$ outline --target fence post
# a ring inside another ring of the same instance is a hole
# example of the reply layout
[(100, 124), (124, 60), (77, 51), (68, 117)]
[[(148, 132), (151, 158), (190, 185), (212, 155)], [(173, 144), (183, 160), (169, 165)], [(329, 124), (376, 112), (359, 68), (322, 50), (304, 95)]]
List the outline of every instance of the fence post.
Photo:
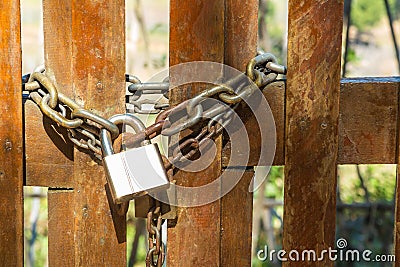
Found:
[[(287, 251), (295, 249), (300, 251), (314, 249), (318, 254), (322, 249), (334, 248), (335, 232), (336, 186), (338, 143), (338, 130), (340, 75), (341, 45), (343, 6), (343, 1), (306, 0), (301, 2), (289, 0), (288, 65), (286, 101), (286, 122), (284, 216), (283, 248)], [(326, 256), (323, 263), (313, 261), (284, 263), (285, 266), (333, 266), (333, 262)]]
[[(200, 60), (206, 61), (223, 62), (224, 54), (224, 0), (190, 0), (186, 1), (172, 0), (170, 4), (170, 66), (186, 62)], [(219, 266), (220, 252), (220, 200), (214, 202), (200, 207), (178, 208), (176, 224), (168, 229), (167, 266)], [(187, 186), (196, 186), (209, 183), (221, 174), (221, 138), (216, 138), (217, 152), (216, 158), (207, 169), (200, 172), (194, 173), (179, 171), (174, 177), (178, 185)], [(181, 88), (172, 90), (170, 96), (171, 105), (175, 105), (195, 95), (200, 88), (196, 86), (185, 86)]]
[[(103, 116), (108, 117), (114, 114), (125, 112), (125, 6), (124, 0), (110, 1), (92, 1), (72, 1), (72, 32), (71, 36), (72, 44), (72, 80), (75, 100), (94, 112), (98, 112)], [(126, 266), (126, 222), (125, 216), (118, 216), (114, 206), (109, 204), (106, 194), (106, 181), (103, 166), (86, 152), (75, 148), (74, 153), (74, 206), (75, 222), (74, 233), (75, 255), (75, 265), (84, 266)]]
[[(50, 266), (75, 266), (74, 247), (74, 215), (73, 144), (69, 140), (65, 129), (57, 128), (64, 136), (65, 143), (57, 142), (57, 133), (48, 131), (46, 136), (44, 129), (56, 124), (42, 114), (35, 103), (25, 103), (27, 132), (27, 153), (34, 160), (27, 162), (28, 180), (30, 184), (48, 186), (48, 261)], [(44, 51), (46, 74), (51, 77), (58, 90), (69, 96), (73, 96), (72, 77), (72, 41), (71, 37), (72, 31), (72, 1), (65, 1), (43, 0)], [(48, 150), (38, 150), (38, 145), (45, 146)], [(42, 164), (44, 160), (49, 165)]]
[(0, 18), (1, 31), (0, 60), (0, 98), (2, 102), (0, 109), (0, 186), (1, 194), (0, 201), (1, 205), (0, 236), (0, 261), (3, 266), (23, 266), (23, 155), (24, 151), (23, 144), (22, 107), (21, 80), (21, 41), (20, 34), (21, 30), (20, 25), (20, 1), (6, 0), (0, 4), (1, 9)]
[[(253, 170), (246, 171), (241, 179), (231, 191), (221, 199), (221, 251), (220, 266), (251, 266), (252, 228), (253, 206), (253, 194), (249, 190), (249, 186), (254, 174)], [(247, 63), (256, 55), (257, 51), (258, 5), (258, 0), (250, 0), (245, 2), (238, 0), (225, 0), (225, 44), (224, 63), (245, 73)], [(238, 108), (237, 113), (240, 117), (243, 111), (243, 108)], [(244, 123), (250, 118), (241, 117)], [(235, 166), (241, 168), (243, 168), (247, 166)], [(256, 142), (261, 142), (260, 137)]]

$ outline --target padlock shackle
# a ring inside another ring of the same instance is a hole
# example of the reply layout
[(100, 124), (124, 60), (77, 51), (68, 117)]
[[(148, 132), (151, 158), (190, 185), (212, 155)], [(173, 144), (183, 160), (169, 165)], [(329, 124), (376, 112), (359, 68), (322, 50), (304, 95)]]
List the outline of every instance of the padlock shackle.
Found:
[[(117, 125), (125, 124), (128, 125), (134, 129), (135, 133), (144, 132), (146, 128), (144, 124), (140, 119), (133, 115), (128, 113), (124, 113), (126, 114), (117, 114), (109, 118), (110, 119), (108, 120)], [(103, 157), (109, 156), (113, 154), (114, 154), (110, 132), (107, 129), (103, 128), (100, 131), (100, 139), (103, 153)], [(146, 140), (145, 144), (148, 144), (149, 142), (150, 141)]]

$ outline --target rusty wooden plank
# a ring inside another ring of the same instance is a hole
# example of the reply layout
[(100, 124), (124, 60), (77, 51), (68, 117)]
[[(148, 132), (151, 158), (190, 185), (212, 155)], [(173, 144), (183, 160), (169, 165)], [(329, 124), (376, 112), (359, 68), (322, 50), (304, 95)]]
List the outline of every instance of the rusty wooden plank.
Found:
[[(342, 79), (341, 83), (340, 98), (339, 137), (338, 164), (394, 164), (398, 161), (395, 155), (396, 149), (396, 136), (398, 101), (397, 95), (400, 84), (400, 77), (383, 78), (379, 77), (372, 78), (360, 78)], [(285, 95), (285, 81), (280, 81), (269, 85), (264, 89), (263, 93), (271, 108), (275, 120), (277, 143), (273, 165), (284, 165), (284, 157)], [(248, 108), (244, 108), (238, 113), (243, 121), (249, 134), (251, 151), (248, 166), (254, 166), (259, 163), (260, 135), (256, 120)], [(228, 164), (230, 149), (229, 143), (224, 146), (222, 159), (224, 167)]]
[[(75, 100), (90, 110), (106, 117), (119, 113), (124, 113), (125, 93), (125, 30), (124, 18), (125, 12), (125, 4), (123, 0), (115, 1), (72, 1), (72, 58), (72, 79)], [(75, 222), (74, 233), (75, 265), (84, 266), (126, 266), (126, 222), (125, 216), (117, 216), (113, 203), (108, 201), (106, 193), (107, 184), (102, 164), (83, 150), (74, 149), (74, 206)]]
[[(64, 142), (68, 139), (66, 130), (58, 126), (46, 116), (45, 117), (34, 102), (29, 100), (24, 104), (25, 119), (26, 164), (26, 185), (31, 186), (47, 186), (63, 188), (71, 188), (73, 184), (72, 176), (73, 170), (71, 163), (73, 158), (71, 147), (66, 144), (70, 142)], [(57, 129), (58, 133), (53, 130)]]
[(74, 261), (74, 232), (73, 228), (74, 224), (74, 194), (73, 190), (59, 190), (50, 188), (48, 191), (48, 256), (49, 266), (75, 266)]
[[(289, 0), (288, 47), (288, 65), (286, 99), (286, 124), (284, 202), (284, 218), (283, 247), (286, 251), (312, 249), (318, 254), (321, 250), (334, 247), (335, 233), (336, 182), (337, 168), (339, 103), (341, 44), (343, 5), (343, 1), (303, 1), (300, 5), (297, 1)], [(285, 262), (283, 266), (333, 266), (333, 262), (327, 257), (321, 261), (295, 262), (291, 261)]]
[[(269, 105), (275, 122), (276, 134), (276, 142), (275, 157), (272, 165), (284, 165), (284, 133), (285, 117), (284, 119), (285, 111), (285, 85), (284, 80), (267, 85), (263, 90), (263, 94)], [(250, 151), (247, 166), (261, 166), (269, 164), (266, 159), (260, 159), (261, 145), (264, 145), (263, 149), (267, 149), (268, 143), (266, 142), (262, 143), (261, 140), (260, 125), (251, 109), (247, 106), (241, 104), (240, 108), (237, 113), (240, 119), (244, 124), (248, 135)], [(222, 163), (225, 168), (229, 164), (231, 150), (230, 141), (223, 146)], [(238, 148), (238, 150), (242, 150), (247, 148)], [(236, 146), (245, 145), (240, 143)], [(233, 161), (230, 164), (235, 165)], [(236, 121), (231, 122), (236, 124)]]
[(396, 155), (396, 133), (398, 113), (398, 93), (400, 86), (400, 77), (395, 78), (372, 78), (350, 79), (344, 79), (341, 84), (340, 101), (339, 134), (339, 141), (338, 164), (393, 164), (397, 162)]
[[(185, 62), (200, 60), (205, 60), (223, 63), (224, 51), (224, 0), (196, 0), (187, 1), (171, 0), (170, 5), (170, 66)], [(167, 262), (168, 266), (219, 266), (220, 252), (220, 200), (209, 204), (198, 207), (182, 208), (177, 208), (177, 219), (175, 223), (169, 225), (168, 232), (168, 241)], [(220, 138), (216, 140), (217, 152), (216, 158), (207, 169), (194, 173), (179, 171), (174, 176), (178, 185), (192, 187), (207, 183), (215, 179), (221, 172), (220, 150), (221, 146)], [(201, 88), (197, 86), (185, 86), (171, 92), (170, 97), (171, 104), (175, 105), (195, 95)], [(173, 82), (174, 76), (172, 72), (170, 77)]]
[[(400, 112), (400, 104), (397, 109), (397, 116), (396, 134), (393, 134), (396, 136), (395, 155), (397, 162), (396, 180), (395, 203), (394, 223), (393, 242), (394, 247), (393, 249), (396, 260), (393, 265), (397, 267), (400, 266), (400, 260), (399, 262), (400, 254), (400, 184), (399, 179), (400, 173), (400, 120), (398, 119), (398, 115)], [(397, 89), (400, 89), (400, 84), (397, 84)], [(396, 92), (398, 93), (398, 99), (400, 96), (400, 92)]]
[(21, 61), (20, 8), (19, 1), (6, 0), (1, 2), (0, 6), (1, 10), (0, 17), (1, 32), (0, 47), (0, 98), (2, 101), (0, 108), (0, 182), (1, 194), (0, 201), (1, 205), (0, 236), (0, 261), (3, 266), (23, 266), (23, 137), (22, 114), (21, 101), (22, 103), (21, 86)]
[[(249, 191), (250, 183), (254, 175), (254, 170), (244, 172), (244, 173), (239, 183), (226, 195), (222, 198), (221, 203), (221, 266), (251, 266), (252, 232), (253, 202), (253, 193)], [(225, 172), (238, 172), (238, 170), (232, 169), (226, 169)]]
[[(221, 202), (218, 200), (209, 204), (196, 207), (177, 207), (177, 216), (176, 220), (168, 220), (168, 227), (167, 266), (221, 266), (220, 261), (221, 257), (220, 246), (221, 236), (220, 238), (221, 224), (220, 214)], [(180, 171), (174, 175), (178, 185), (189, 187), (196, 187), (204, 185), (214, 180), (221, 172), (221, 162), (217, 157), (205, 170), (198, 172), (188, 172)], [(199, 197), (207, 197), (220, 193), (215, 191), (211, 192), (210, 191)], [(216, 142), (217, 147), (221, 147), (220, 137)], [(217, 155), (221, 153), (221, 149), (217, 149)]]
[[(25, 124), (26, 132), (25, 136), (26, 148), (26, 184), (32, 186), (44, 186), (64, 188), (71, 188), (73, 185), (73, 147), (68, 138), (66, 129), (59, 127), (47, 117), (42, 115), (41, 111), (33, 101), (27, 101), (25, 104)], [(71, 1), (63, 1), (43, 0), (43, 20), (45, 59), (46, 74), (52, 79), (58, 90), (69, 96), (73, 96), (71, 73), (71, 58), (72, 54), (71, 35)]]
[(235, 0), (225, 0), (225, 40), (224, 63), (244, 73), (248, 63), (257, 53), (257, 48), (258, 6), (258, 1), (252, 0), (246, 2)]
[[(246, 172), (232, 190), (221, 199), (221, 245), (220, 266), (251, 266), (252, 227), (253, 195), (249, 190), (249, 185), (254, 173), (255, 172)], [(258, 6), (258, 0), (252, 0), (244, 2), (239, 0), (225, 0), (225, 44), (224, 63), (242, 72), (246, 70), (247, 63), (255, 56), (257, 48)], [(243, 108), (239, 108), (236, 114), (242, 114)], [(225, 170), (225, 172), (231, 172), (236, 170)], [(224, 188), (224, 180), (222, 180), (222, 188)], [(231, 214), (235, 214), (234, 218)]]

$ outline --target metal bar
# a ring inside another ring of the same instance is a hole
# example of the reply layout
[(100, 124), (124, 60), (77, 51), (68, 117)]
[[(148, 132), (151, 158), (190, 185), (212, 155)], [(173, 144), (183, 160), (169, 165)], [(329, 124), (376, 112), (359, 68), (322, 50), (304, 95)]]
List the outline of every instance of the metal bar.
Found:
[(21, 103), (22, 99), (21, 92), (21, 38), (20, 33), (21, 29), (20, 10), (20, 6), (19, 1), (6, 0), (1, 3), (0, 22), (1, 27), (0, 52), (0, 98), (2, 101), (0, 108), (0, 182), (1, 194), (0, 201), (1, 205), (0, 236), (0, 255), (1, 265), (6, 266), (22, 266), (24, 262), (23, 257), (23, 156), (24, 149), (23, 140), (22, 112)]
[(137, 83), (131, 84), (128, 88), (129, 92), (133, 93), (134, 92), (139, 91), (143, 91), (144, 94), (148, 93), (149, 94), (156, 93), (160, 92), (161, 93), (169, 90), (169, 82), (163, 82), (157, 83), (153, 82), (150, 82), (146, 83)]
[[(288, 65), (286, 97), (285, 163), (283, 248), (286, 252), (294, 249), (299, 251), (303, 249), (314, 250), (318, 256), (322, 250), (334, 247), (335, 233), (336, 182), (337, 170), (339, 104), (340, 82), (340, 67), (342, 39), (343, 1), (306, 0), (300, 5), (296, 0), (289, 0)], [(334, 262), (327, 257), (320, 261), (290, 261), (283, 263), (283, 266), (333, 266)]]

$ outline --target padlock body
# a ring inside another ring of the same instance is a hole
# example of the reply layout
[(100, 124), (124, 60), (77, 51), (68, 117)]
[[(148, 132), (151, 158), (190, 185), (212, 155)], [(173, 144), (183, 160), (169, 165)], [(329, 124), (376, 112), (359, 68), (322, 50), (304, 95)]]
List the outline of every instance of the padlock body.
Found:
[(151, 144), (141, 147), (135, 148), (119, 153), (104, 157), (103, 160), (107, 174), (108, 181), (114, 201), (117, 203), (128, 201), (136, 197), (144, 196), (145, 194), (167, 189), (169, 185), (169, 182), (167, 176), (157, 144)]

